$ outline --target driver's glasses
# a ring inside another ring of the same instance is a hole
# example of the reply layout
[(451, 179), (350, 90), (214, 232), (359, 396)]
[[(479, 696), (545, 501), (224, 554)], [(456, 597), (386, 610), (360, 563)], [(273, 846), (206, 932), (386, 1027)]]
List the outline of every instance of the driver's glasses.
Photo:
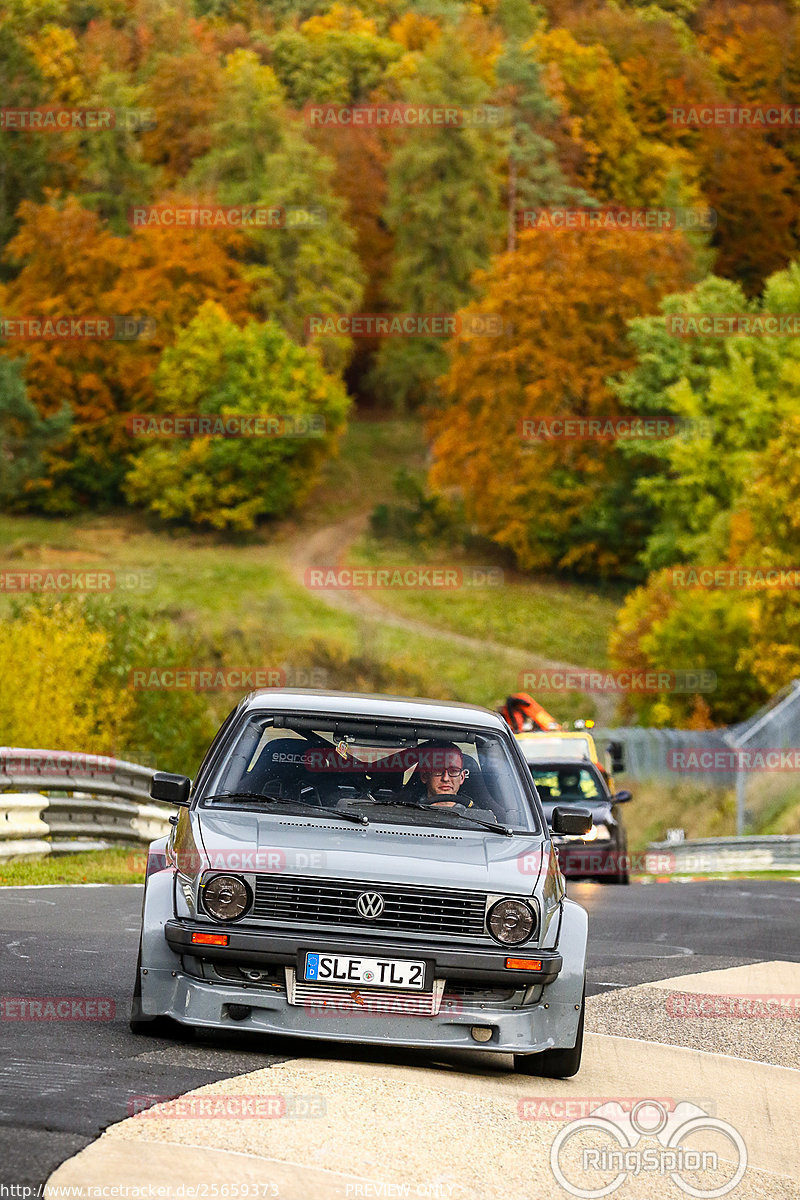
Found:
[(431, 772), (432, 776), (439, 777), (449, 776), (453, 778), (456, 778), (464, 773), (463, 767), (448, 767), (440, 769), (433, 769)]

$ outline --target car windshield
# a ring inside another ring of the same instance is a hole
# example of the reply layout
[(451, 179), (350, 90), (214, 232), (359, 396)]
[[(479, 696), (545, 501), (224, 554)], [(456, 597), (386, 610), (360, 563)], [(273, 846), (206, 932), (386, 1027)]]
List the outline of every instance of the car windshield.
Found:
[(466, 830), (470, 823), (481, 829), (479, 822), (521, 832), (540, 832), (535, 811), (502, 736), (489, 732), (415, 724), (406, 736), (401, 726), (378, 720), (263, 714), (252, 714), (227, 749), (227, 753), (203, 789), (198, 802), (202, 807), (229, 807), (276, 812), (320, 810), (320, 816), (361, 814), (371, 823), (447, 826)]
[(529, 769), (543, 804), (550, 802), (556, 802), (561, 805), (606, 802), (608, 798), (608, 793), (597, 771), (593, 767), (567, 764), (530, 763)]
[(557, 757), (581, 759), (592, 759), (591, 748), (588, 739), (580, 738), (536, 737), (520, 739), (523, 753), (527, 761), (552, 759)]

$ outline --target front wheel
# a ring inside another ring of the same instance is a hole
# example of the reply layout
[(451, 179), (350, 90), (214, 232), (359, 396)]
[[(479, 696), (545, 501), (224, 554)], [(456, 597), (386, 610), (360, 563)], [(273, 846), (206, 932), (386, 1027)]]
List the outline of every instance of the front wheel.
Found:
[(577, 1074), (581, 1063), (583, 1043), (585, 1008), (585, 980), (584, 985), (576, 1041), (572, 1048), (562, 1048), (549, 1050), (533, 1054), (522, 1055), (514, 1054), (514, 1068), (517, 1073), (550, 1078), (569, 1078)]

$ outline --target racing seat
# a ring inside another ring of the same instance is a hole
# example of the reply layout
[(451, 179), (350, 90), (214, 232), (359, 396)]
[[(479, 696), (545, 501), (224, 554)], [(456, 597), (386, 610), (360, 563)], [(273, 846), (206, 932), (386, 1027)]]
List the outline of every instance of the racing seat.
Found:
[(469, 772), (468, 776), (459, 791), (459, 797), (463, 796), (471, 800), (474, 808), (480, 811), (481, 816), (488, 811), (493, 817), (495, 814), (492, 798), (483, 779), (480, 767), (476, 759), (469, 755), (463, 754), (463, 760), (464, 768)]
[(306, 762), (308, 751), (308, 742), (297, 738), (279, 738), (270, 741), (265, 745), (253, 767), (242, 778), (238, 787), (252, 791), (289, 798), (299, 798), (301, 788), (305, 785), (308, 773)]

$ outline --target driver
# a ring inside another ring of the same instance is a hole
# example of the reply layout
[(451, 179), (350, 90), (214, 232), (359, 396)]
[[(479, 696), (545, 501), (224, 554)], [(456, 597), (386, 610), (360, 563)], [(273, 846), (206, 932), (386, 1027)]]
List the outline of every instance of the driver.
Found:
[(468, 808), (473, 807), (472, 801), (466, 796), (457, 802), (455, 798), (468, 775), (468, 771), (464, 768), (462, 752), (453, 742), (438, 741), (426, 743), (421, 749), (419, 764), (419, 778), (425, 789), (424, 794), (420, 795), (419, 802), (437, 806), (453, 807), (456, 803)]

